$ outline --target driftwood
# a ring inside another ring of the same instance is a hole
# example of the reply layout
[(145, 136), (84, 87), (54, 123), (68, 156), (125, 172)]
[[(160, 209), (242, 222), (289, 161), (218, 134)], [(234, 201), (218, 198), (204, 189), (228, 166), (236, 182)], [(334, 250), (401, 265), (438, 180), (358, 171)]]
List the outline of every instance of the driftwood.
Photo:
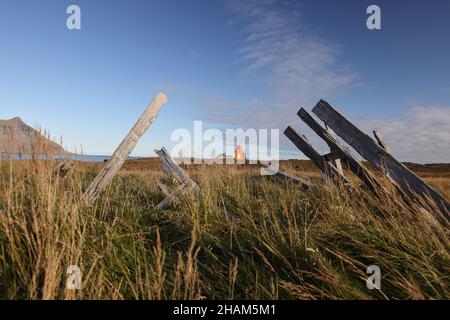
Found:
[(166, 209), (172, 206), (176, 201), (179, 196), (187, 189), (191, 189), (198, 193), (200, 189), (196, 182), (189, 177), (184, 171), (172, 158), (167, 150), (164, 147), (160, 150), (155, 150), (155, 153), (160, 157), (165, 172), (168, 173), (173, 174), (178, 181), (181, 185), (174, 191), (170, 192), (169, 188), (163, 183), (160, 181), (157, 182), (158, 186), (161, 190), (167, 197), (155, 207), (161, 209)]
[(168, 97), (164, 93), (160, 92), (154, 98), (136, 123), (115, 151), (110, 160), (105, 165), (85, 192), (83, 197), (86, 204), (92, 204), (98, 197), (103, 188), (109, 184), (120, 169), (127, 158), (134, 148), (140, 138), (147, 130), (157, 117), (164, 104), (168, 101)]
[(450, 204), (445, 198), (396, 159), (382, 147), (377, 144), (374, 140), (360, 130), (324, 100), (322, 100), (313, 108), (312, 112), (320, 119), (331, 127), (334, 131), (339, 136), (350, 145), (368, 161), (377, 168), (387, 173), (388, 178), (392, 180), (411, 200), (415, 200), (419, 203), (424, 203), (428, 208), (425, 209), (431, 209), (437, 218), (448, 225), (449, 221)]
[(278, 169), (278, 170), (267, 164), (263, 164), (261, 165), (265, 168), (263, 169), (266, 170), (278, 177), (290, 179), (301, 185), (304, 190), (309, 190), (312, 186), (312, 184), (306, 180), (296, 176), (283, 171)]

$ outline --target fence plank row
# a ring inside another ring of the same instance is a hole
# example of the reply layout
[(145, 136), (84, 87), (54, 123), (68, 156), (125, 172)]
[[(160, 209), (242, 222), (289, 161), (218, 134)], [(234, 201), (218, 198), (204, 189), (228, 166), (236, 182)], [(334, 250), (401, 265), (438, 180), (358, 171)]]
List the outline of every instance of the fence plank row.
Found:
[(326, 178), (338, 184), (343, 182), (347, 185), (351, 185), (348, 179), (339, 173), (337, 169), (326, 161), (325, 158), (318, 153), (307, 140), (304, 136), (302, 136), (295, 131), (292, 127), (288, 126), (284, 133), (294, 144), (301, 151), (309, 158), (313, 161), (318, 168), (322, 171)]
[(324, 128), (303, 108), (301, 108), (298, 113), (298, 115), (318, 136), (324, 140), (333, 152), (335, 154), (346, 161), (348, 168), (364, 182), (371, 190), (379, 192), (384, 189), (373, 174), (372, 174), (366, 169), (362, 163), (355, 158), (347, 147), (343, 145), (337, 140), (334, 137), (330, 132)]
[(331, 127), (337, 135), (338, 135), (373, 165), (380, 170), (386, 170), (389, 178), (393, 180), (410, 198), (426, 204), (434, 213), (439, 220), (448, 224), (449, 220), (450, 205), (447, 200), (434, 189), (407, 168), (384, 149), (377, 144), (374, 140), (360, 130), (324, 100), (322, 100), (313, 108), (312, 112), (320, 119)]

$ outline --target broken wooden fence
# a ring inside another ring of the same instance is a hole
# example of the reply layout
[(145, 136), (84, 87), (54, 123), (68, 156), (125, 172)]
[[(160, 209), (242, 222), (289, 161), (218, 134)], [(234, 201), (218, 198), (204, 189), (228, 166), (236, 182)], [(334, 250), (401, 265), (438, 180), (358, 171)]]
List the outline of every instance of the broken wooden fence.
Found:
[(160, 150), (155, 150), (155, 153), (160, 157), (165, 174), (173, 175), (178, 181), (180, 185), (175, 191), (171, 192), (168, 186), (161, 181), (157, 181), (157, 185), (166, 196), (166, 198), (155, 207), (161, 209), (166, 209), (172, 206), (183, 192), (188, 189), (193, 189), (196, 193), (200, 189), (196, 182), (189, 177), (179, 165), (175, 163), (175, 162), (167, 150), (164, 147)]
[(374, 135), (378, 143), (360, 130), (324, 100), (321, 100), (311, 111), (325, 123), (325, 128), (316, 121), (305, 109), (301, 108), (298, 115), (315, 133), (325, 141), (330, 148), (330, 154), (320, 155), (303, 135), (299, 134), (292, 128), (288, 126), (284, 133), (323, 173), (327, 179), (339, 184), (349, 185), (349, 182), (334, 160), (340, 159), (344, 161), (352, 172), (357, 176), (375, 193), (384, 192), (382, 185), (372, 173), (358, 160), (353, 155), (350, 150), (333, 136), (333, 132), (339, 136), (371, 164), (382, 171), (406, 197), (434, 213), (438, 220), (448, 225), (449, 219), (450, 205), (446, 199), (430, 186), (392, 156), (386, 145), (376, 131)]
[(71, 159), (65, 159), (54, 166), (51, 173), (52, 177), (56, 177), (63, 178), (68, 174), (72, 167), (73, 167), (74, 163)]
[(168, 96), (160, 91), (154, 98), (133, 127), (115, 151), (110, 159), (100, 171), (94, 180), (85, 192), (83, 198), (86, 204), (91, 204), (97, 199), (101, 191), (110, 183), (132, 151), (140, 138), (148, 129), (158, 116), (161, 109), (168, 100)]
[(310, 182), (306, 180), (289, 173), (286, 172), (275, 168), (268, 164), (263, 163), (262, 166), (266, 172), (270, 174), (270, 175), (274, 175), (280, 178), (283, 178), (291, 180), (299, 184), (304, 190), (308, 190), (313, 186)]

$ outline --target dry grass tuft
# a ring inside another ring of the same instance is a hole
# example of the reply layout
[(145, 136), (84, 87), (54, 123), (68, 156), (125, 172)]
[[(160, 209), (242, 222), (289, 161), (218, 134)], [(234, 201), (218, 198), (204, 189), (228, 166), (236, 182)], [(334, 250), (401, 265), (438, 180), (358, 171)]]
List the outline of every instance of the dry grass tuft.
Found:
[[(307, 193), (289, 181), (259, 177), (255, 169), (239, 170), (233, 167), (203, 166), (188, 170), (202, 188), (199, 199), (188, 193), (172, 211), (158, 211), (153, 208), (165, 196), (156, 188), (156, 180), (162, 175), (157, 171), (123, 171), (92, 208), (80, 205), (82, 192), (95, 175), (95, 167), (76, 163), (71, 173), (64, 179), (48, 175), (56, 160), (0, 161), (0, 299), (408, 299), (449, 299), (449, 241), (447, 231), (433, 223), (415, 208), (401, 209), (392, 204), (392, 196), (381, 201), (364, 191), (350, 195), (344, 190), (326, 185), (321, 178), (312, 174), (306, 174), (321, 186)], [(79, 265), (83, 274), (81, 291), (65, 290), (66, 270), (69, 265)], [(372, 264), (380, 266), (382, 273), (381, 291), (366, 289), (366, 267)], [(448, 197), (449, 181), (436, 178), (437, 187)]]

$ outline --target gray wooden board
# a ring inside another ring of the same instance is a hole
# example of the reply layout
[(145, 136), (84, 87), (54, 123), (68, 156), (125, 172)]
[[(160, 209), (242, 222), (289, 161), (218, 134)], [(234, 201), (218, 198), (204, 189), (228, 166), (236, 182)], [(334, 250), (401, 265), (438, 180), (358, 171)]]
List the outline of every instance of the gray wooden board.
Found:
[(345, 160), (350, 170), (356, 175), (372, 190), (381, 191), (383, 188), (374, 175), (369, 172), (352, 154), (348, 148), (335, 139), (331, 133), (320, 125), (304, 108), (301, 108), (298, 113), (298, 116), (320, 137), (324, 140), (333, 152), (333, 154), (338, 155), (340, 158)]
[(343, 182), (348, 185), (350, 185), (349, 180), (339, 173), (337, 169), (326, 161), (324, 157), (319, 154), (311, 145), (304, 136), (299, 135), (292, 127), (288, 126), (284, 132), (284, 133), (294, 144), (301, 151), (309, 158), (313, 161), (318, 168), (324, 173), (326, 177), (339, 184), (339, 183)]
[(109, 184), (120, 169), (134, 148), (140, 138), (147, 130), (156, 119), (161, 109), (168, 100), (168, 96), (161, 92), (154, 97), (154, 98), (136, 123), (115, 151), (110, 159), (100, 171), (83, 195), (84, 200), (86, 204), (91, 204), (97, 199), (101, 191)]
[(387, 152), (381, 147), (371, 138), (360, 130), (324, 100), (322, 100), (313, 108), (312, 112), (320, 119), (331, 127), (333, 131), (351, 146), (368, 161), (377, 168), (384, 170), (389, 174), (388, 177), (397, 183), (397, 185), (411, 198), (416, 200), (419, 195), (419, 201), (424, 202), (432, 209), (436, 207), (439, 212), (433, 211), (439, 220), (449, 223), (449, 219), (450, 205), (446, 199), (435, 190)]

